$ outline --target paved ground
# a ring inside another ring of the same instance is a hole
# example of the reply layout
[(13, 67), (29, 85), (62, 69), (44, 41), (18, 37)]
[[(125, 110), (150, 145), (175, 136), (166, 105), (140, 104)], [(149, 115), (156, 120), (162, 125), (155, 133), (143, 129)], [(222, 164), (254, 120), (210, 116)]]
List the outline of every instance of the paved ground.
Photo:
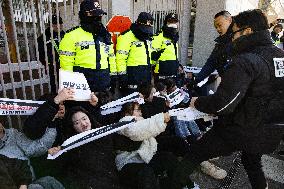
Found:
[[(269, 189), (284, 189), (284, 157), (281, 157), (276, 154), (272, 154), (267, 156), (263, 156), (262, 161), (264, 170), (268, 181), (269, 187)], [(220, 181), (215, 180), (208, 176), (204, 174), (199, 170), (198, 170), (193, 174), (191, 175), (192, 179), (197, 183), (199, 184), (201, 189), (216, 189)], [(245, 171), (243, 167), (241, 167), (236, 176), (230, 189), (251, 189), (250, 182), (249, 184), (248, 178)], [(236, 155), (236, 154), (231, 155), (233, 156), (226, 157), (222, 157), (217, 160), (212, 161), (212, 162), (228, 171), (230, 169), (233, 160)], [(278, 150), (282, 149), (283, 151), (284, 149), (284, 144), (282, 144), (279, 148)]]

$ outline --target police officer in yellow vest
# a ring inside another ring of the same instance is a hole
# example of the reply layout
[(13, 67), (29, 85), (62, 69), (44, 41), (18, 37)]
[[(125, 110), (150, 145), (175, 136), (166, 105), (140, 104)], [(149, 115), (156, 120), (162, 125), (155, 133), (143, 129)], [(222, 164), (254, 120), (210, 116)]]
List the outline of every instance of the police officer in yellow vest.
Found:
[(79, 17), (81, 26), (76, 27), (66, 32), (66, 34), (62, 40), (59, 47), (60, 51), (60, 65), (62, 69), (77, 72), (83, 73), (85, 76), (92, 91), (98, 92), (107, 90), (110, 86), (111, 81), (111, 77), (115, 78), (117, 74), (116, 69), (115, 56), (113, 50), (113, 45), (111, 41), (111, 36), (102, 23), (102, 16), (107, 14), (100, 8), (99, 3), (95, 0), (83, 0), (80, 5)]
[(158, 35), (154, 36), (154, 40), (152, 41), (152, 45), (154, 49), (156, 49), (157, 50), (152, 52), (152, 60), (157, 62), (154, 72), (155, 74), (155, 80), (164, 80), (168, 78), (173, 78), (174, 80), (177, 76), (177, 73), (179, 64), (178, 57), (178, 45), (177, 43), (179, 38), (178, 31), (178, 18), (177, 14), (171, 13), (165, 17), (164, 24), (161, 31)]
[(116, 53), (117, 70), (119, 78), (119, 84), (123, 92), (129, 93), (137, 90), (138, 85), (143, 84), (151, 84), (151, 58), (152, 46), (151, 42), (153, 34), (153, 18), (151, 14), (145, 12), (141, 12), (138, 17), (135, 23), (132, 24), (129, 30), (120, 35), (117, 40)]

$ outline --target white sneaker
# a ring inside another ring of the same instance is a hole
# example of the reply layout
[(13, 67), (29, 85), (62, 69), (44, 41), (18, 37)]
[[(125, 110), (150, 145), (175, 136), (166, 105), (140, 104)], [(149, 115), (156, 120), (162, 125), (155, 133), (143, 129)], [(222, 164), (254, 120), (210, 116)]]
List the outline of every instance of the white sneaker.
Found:
[(200, 164), (201, 166), (201, 171), (206, 174), (214, 178), (215, 179), (219, 179), (217, 180), (223, 179), (227, 176), (227, 172), (224, 170), (213, 164), (208, 161), (205, 161)]

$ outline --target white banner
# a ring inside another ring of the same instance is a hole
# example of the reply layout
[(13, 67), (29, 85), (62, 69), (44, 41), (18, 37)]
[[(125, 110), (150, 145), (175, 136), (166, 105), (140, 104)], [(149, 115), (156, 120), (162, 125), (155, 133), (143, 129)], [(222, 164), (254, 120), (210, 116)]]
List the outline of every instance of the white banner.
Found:
[[(184, 71), (186, 72), (190, 72), (196, 74), (200, 72), (202, 68), (200, 67), (196, 67), (184, 66)], [(211, 74), (215, 75), (219, 73), (215, 70), (212, 74), (211, 72)]]
[(69, 138), (61, 145), (61, 150), (57, 153), (54, 155), (48, 155), (47, 159), (54, 159), (58, 157), (65, 152), (72, 149), (88, 143), (118, 131), (130, 126), (136, 121), (134, 120), (130, 121), (119, 122), (114, 124), (113, 124), (94, 129), (80, 133)]
[[(61, 146), (61, 150), (57, 153), (53, 155), (48, 155), (47, 159), (55, 159), (65, 152), (98, 139), (126, 128), (127, 127), (131, 126), (136, 123), (134, 119), (131, 121), (126, 121), (120, 122), (105, 126), (80, 133), (71, 137), (65, 141), (64, 142)], [(191, 108), (182, 108), (178, 109), (174, 109), (169, 111), (170, 116), (176, 116), (178, 120), (183, 120), (188, 121), (203, 118), (205, 121), (212, 120), (214, 117), (204, 113), (198, 111), (198, 110)]]
[(122, 105), (128, 102), (138, 102), (140, 104), (144, 104), (144, 99), (139, 96), (141, 95), (137, 92), (135, 92), (127, 96), (114, 101), (108, 103), (100, 107), (102, 116), (103, 115), (105, 115), (121, 111), (122, 107)]
[(26, 100), (12, 99), (4, 98), (0, 98), (0, 115), (31, 115), (37, 110), (39, 106), (43, 104), (46, 101), (38, 101)]
[(79, 101), (86, 101), (90, 100), (91, 95), (91, 91), (88, 84), (86, 79), (83, 73), (82, 73), (67, 71), (60, 69), (59, 72), (59, 91), (64, 88), (68, 88), (70, 87), (74, 88), (75, 92), (74, 100)]
[(194, 108), (190, 107), (188, 108), (182, 108), (170, 110), (169, 111), (170, 116), (176, 116), (178, 120), (190, 121), (198, 119), (204, 119), (204, 121), (208, 121), (218, 118), (213, 116), (212, 116), (208, 114), (201, 112)]

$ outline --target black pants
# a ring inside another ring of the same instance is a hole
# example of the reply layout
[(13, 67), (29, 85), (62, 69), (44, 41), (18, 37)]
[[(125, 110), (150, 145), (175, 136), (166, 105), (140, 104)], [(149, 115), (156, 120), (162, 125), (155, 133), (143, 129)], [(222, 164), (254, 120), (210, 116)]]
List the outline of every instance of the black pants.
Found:
[[(143, 163), (133, 163), (125, 165), (119, 173), (119, 177), (120, 181), (123, 186), (127, 186), (132, 189), (170, 189), (173, 177), (173, 172), (179, 163), (177, 157), (182, 156), (189, 152), (189, 147), (187, 143), (182, 139), (176, 136), (160, 136), (156, 138), (158, 145), (158, 151), (153, 157), (149, 164)], [(189, 176), (186, 180), (187, 183), (191, 183)]]
[(169, 152), (160, 152), (155, 154), (149, 164), (143, 163), (133, 163), (125, 165), (119, 173), (119, 178), (122, 185), (132, 189), (170, 189), (170, 183), (172, 182), (173, 174), (172, 175), (174, 168), (178, 165), (178, 161), (176, 156)]
[[(192, 173), (194, 170), (200, 163), (209, 159), (221, 156), (227, 156), (232, 154), (233, 152), (238, 151), (234, 146), (230, 144), (220, 136), (216, 130), (212, 129), (206, 133), (201, 139), (191, 145), (190, 153), (187, 154), (184, 159), (181, 163), (176, 169), (174, 175), (173, 184), (172, 188), (181, 189), (185, 185), (188, 175)], [(256, 154), (244, 151), (242, 151), (242, 162), (247, 174), (253, 189), (265, 189), (267, 185), (266, 180), (264, 174), (262, 170), (261, 159), (262, 154)]]
[(28, 161), (17, 159), (9, 158), (5, 156), (1, 155), (0, 156), (0, 188), (3, 189), (15, 189), (19, 188), (20, 185), (27, 185), (31, 183), (32, 181), (32, 176), (30, 168), (28, 164)]

